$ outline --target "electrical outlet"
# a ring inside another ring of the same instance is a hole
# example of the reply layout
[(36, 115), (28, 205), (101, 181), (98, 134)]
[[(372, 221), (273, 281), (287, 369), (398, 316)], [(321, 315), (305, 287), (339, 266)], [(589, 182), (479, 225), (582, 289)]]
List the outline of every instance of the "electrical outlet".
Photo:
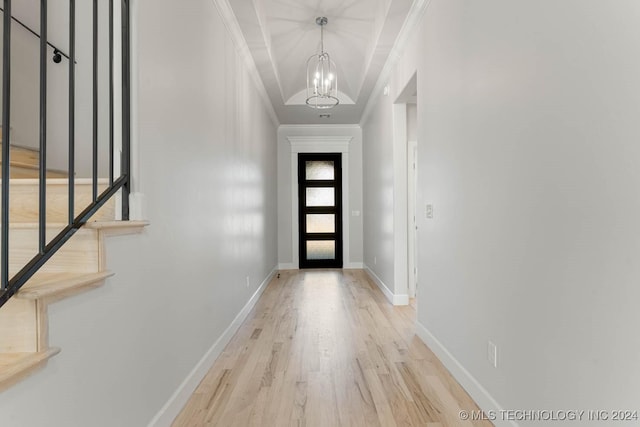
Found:
[(246, 276), (246, 287), (249, 288), (250, 284), (250, 277), (248, 276)]
[(426, 207), (426, 212), (425, 210), (426, 218), (429, 219), (433, 219), (433, 205), (431, 204), (427, 204)]
[(488, 341), (487, 346), (487, 358), (489, 362), (495, 368), (499, 367), (498, 366), (498, 350), (496, 344), (490, 341)]

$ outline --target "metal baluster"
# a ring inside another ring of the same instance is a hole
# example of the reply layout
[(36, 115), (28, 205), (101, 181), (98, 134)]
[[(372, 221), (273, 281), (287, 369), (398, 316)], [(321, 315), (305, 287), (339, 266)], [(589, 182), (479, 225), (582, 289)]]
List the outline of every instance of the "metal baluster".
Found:
[(70, 57), (69, 64), (69, 128), (68, 132), (69, 138), (69, 151), (68, 155), (69, 181), (68, 210), (68, 220), (69, 224), (73, 223), (75, 216), (75, 184), (74, 180), (75, 176), (75, 30), (75, 0), (70, 0), (69, 7), (69, 53)]
[(94, 0), (93, 3), (93, 186), (93, 196), (92, 200), (95, 202), (98, 196), (97, 191), (98, 159), (98, 1)]
[(122, 123), (122, 169), (121, 176), (125, 176), (125, 180), (122, 190), (122, 220), (129, 220), (129, 198), (131, 178), (130, 175), (130, 27), (129, 0), (122, 0), (122, 18), (122, 99), (122, 112), (123, 116)]
[(113, 0), (109, 0), (109, 186), (113, 185), (114, 177), (114, 92), (113, 69), (114, 47), (114, 34), (113, 30), (114, 22)]
[(3, 71), (2, 124), (2, 184), (1, 207), (2, 214), (1, 225), (1, 246), (0, 250), (2, 254), (0, 278), (0, 291), (4, 291), (7, 287), (9, 279), (9, 189), (10, 167), (10, 91), (11, 47), (11, 0), (4, 0), (3, 39)]
[(39, 158), (40, 162), (39, 169), (39, 252), (43, 254), (46, 244), (46, 172), (47, 116), (47, 23), (47, 0), (41, 0), (40, 3), (41, 8), (40, 31), (40, 104), (39, 108), (40, 112), (39, 135), (40, 153)]

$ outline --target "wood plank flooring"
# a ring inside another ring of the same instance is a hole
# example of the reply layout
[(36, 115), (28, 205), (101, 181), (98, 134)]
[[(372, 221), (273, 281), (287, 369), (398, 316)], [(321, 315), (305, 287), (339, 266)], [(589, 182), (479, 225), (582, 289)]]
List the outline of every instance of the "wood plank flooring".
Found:
[(172, 427), (217, 426), (299, 426), (322, 427), (347, 426), (423, 426), (434, 427), (457, 426), (493, 426), (489, 421), (475, 422), (459, 420), (459, 410), (479, 410), (475, 404), (434, 355), (415, 334), (415, 310), (413, 306), (393, 307), (362, 270), (302, 270), (298, 271), (284, 271), (270, 283), (254, 309), (204, 379), (174, 422)]

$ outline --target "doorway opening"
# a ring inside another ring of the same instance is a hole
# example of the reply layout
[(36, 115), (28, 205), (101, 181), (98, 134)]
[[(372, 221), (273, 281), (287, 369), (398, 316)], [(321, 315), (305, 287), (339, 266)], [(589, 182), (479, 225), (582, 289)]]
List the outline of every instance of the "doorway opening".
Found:
[[(402, 197), (406, 194), (406, 200), (400, 200), (402, 206), (398, 206), (398, 214), (404, 218), (398, 223), (401, 237), (404, 237), (400, 241), (402, 251), (406, 251), (406, 262), (397, 265), (406, 280), (409, 303), (415, 306), (418, 286), (418, 270), (417, 242), (418, 238), (417, 231), (417, 202), (418, 136), (417, 73), (414, 73), (395, 101), (395, 107), (398, 112), (398, 118), (393, 126), (398, 126), (397, 138), (396, 142), (400, 160), (395, 173), (405, 175), (398, 178), (402, 184), (399, 188)], [(406, 243), (403, 239), (406, 235)]]
[(300, 268), (343, 268), (342, 213), (342, 153), (298, 153), (299, 245), (299, 262)]

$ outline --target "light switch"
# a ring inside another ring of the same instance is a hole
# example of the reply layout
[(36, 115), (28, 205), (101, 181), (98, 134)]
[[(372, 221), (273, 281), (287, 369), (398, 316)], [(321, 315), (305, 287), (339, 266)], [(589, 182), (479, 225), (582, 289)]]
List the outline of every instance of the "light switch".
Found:
[(360, 211), (356, 210), (352, 211), (352, 216), (355, 217), (359, 217), (360, 215)]
[(427, 204), (426, 207), (426, 218), (429, 219), (433, 219), (433, 205), (429, 204)]

